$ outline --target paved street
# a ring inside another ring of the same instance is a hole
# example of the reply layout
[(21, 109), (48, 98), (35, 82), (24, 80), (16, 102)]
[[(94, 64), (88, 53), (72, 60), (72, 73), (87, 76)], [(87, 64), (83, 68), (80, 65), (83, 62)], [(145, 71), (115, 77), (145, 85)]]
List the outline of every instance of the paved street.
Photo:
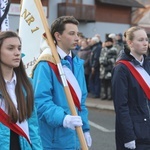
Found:
[(110, 110), (114, 110), (114, 108), (113, 101), (105, 100), (100, 100), (100, 98), (95, 98), (97, 99), (91, 98), (87, 98), (87, 99), (86, 103), (87, 107), (94, 108), (103, 109)]
[(92, 146), (90, 150), (115, 150), (115, 115), (114, 111), (113, 102), (111, 101), (106, 101), (108, 100), (103, 101), (99, 99), (94, 99), (88, 98), (87, 101), (86, 105), (88, 106), (89, 110), (89, 121), (91, 129), (91, 134), (93, 142)]
[(115, 115), (113, 111), (101, 110), (96, 109), (92, 108), (93, 109), (89, 108), (89, 121), (91, 129), (91, 134), (93, 142), (92, 146), (90, 150), (115, 150)]

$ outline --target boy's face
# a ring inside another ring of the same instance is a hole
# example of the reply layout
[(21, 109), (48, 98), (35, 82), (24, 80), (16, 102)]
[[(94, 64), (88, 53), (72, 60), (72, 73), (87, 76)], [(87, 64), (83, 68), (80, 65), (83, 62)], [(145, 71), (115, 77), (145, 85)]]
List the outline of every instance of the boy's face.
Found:
[(75, 49), (76, 45), (77, 46), (79, 38), (78, 33), (79, 33), (77, 25), (70, 23), (69, 23), (65, 25), (65, 29), (62, 34), (59, 34), (58, 38), (57, 36), (57, 41), (58, 45), (62, 50), (68, 54), (70, 51), (71, 50)]

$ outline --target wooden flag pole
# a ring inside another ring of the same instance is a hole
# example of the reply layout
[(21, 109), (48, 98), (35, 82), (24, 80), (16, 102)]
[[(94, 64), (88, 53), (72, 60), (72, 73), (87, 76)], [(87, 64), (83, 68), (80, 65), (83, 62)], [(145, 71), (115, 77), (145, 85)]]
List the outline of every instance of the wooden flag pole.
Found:
[[(68, 86), (66, 78), (63, 71), (62, 65), (61, 65), (59, 57), (57, 52), (56, 47), (54, 43), (54, 41), (50, 33), (50, 31), (47, 20), (44, 13), (42, 5), (41, 0), (34, 0), (40, 15), (45, 31), (47, 37), (48, 43), (50, 47), (55, 60), (59, 71), (59, 73), (61, 77), (65, 92), (67, 99), (72, 115), (76, 116), (79, 114), (77, 114), (75, 106), (73, 100), (70, 90)], [(88, 149), (84, 136), (83, 132), (81, 127), (76, 127), (76, 129), (80, 142), (82, 149), (83, 150), (88, 150)]]

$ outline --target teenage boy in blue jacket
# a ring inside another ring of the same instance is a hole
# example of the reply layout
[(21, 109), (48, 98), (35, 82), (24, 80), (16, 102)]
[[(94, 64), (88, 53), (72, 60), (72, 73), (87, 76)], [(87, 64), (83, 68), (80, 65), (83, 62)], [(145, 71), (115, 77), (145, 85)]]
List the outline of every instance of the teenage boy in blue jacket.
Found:
[[(85, 79), (84, 74), (83, 60), (82, 60), (76, 56), (71, 52), (77, 45), (79, 37), (78, 36), (78, 21), (74, 17), (70, 16), (63, 16), (56, 19), (53, 23), (51, 27), (51, 33), (56, 45), (56, 48), (67, 79), (71, 86), (72, 86), (73, 92), (76, 96), (73, 96), (76, 108), (78, 116), (72, 116), (70, 110), (64, 90), (62, 83), (59, 79), (60, 76), (57, 73), (57, 69), (55, 63), (51, 57), (50, 50), (44, 50), (39, 58), (38, 63), (35, 68), (33, 74), (33, 81), (35, 89), (35, 101), (38, 113), (39, 124), (40, 128), (40, 133), (44, 148), (44, 150), (50, 150), (54, 149), (61, 150), (78, 150), (81, 148), (77, 134), (75, 130), (76, 127), (82, 127), (87, 144), (90, 148), (92, 141), (90, 134), (90, 129), (88, 121), (88, 111), (85, 105), (87, 95), (87, 91)], [(67, 60), (66, 61), (66, 56), (71, 56), (72, 64)]]

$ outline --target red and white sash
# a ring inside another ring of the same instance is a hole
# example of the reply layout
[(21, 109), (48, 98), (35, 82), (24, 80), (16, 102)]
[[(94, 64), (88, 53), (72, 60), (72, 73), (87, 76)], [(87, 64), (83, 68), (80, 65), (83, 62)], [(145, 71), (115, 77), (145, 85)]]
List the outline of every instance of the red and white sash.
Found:
[(26, 120), (25, 121), (21, 123), (17, 122), (18, 123), (14, 123), (10, 121), (8, 120), (10, 120), (8, 114), (6, 113), (4, 100), (2, 99), (0, 99), (0, 105), (1, 103), (0, 110), (0, 122), (16, 133), (21, 136), (22, 136), (27, 139), (28, 143), (29, 141), (29, 144), (31, 144), (30, 137), (29, 138), (29, 133), (28, 124)]
[[(47, 61), (50, 67), (52, 68), (56, 75), (60, 83), (62, 83), (58, 69), (56, 63), (55, 59), (53, 58), (51, 50), (48, 44), (47, 43), (46, 35), (44, 34), (43, 33), (43, 38), (41, 40), (40, 48), (42, 52), (39, 57), (32, 71), (32, 73), (33, 73), (36, 66), (40, 61)], [(79, 85), (71, 70), (67, 67), (66, 66), (62, 66), (66, 77), (69, 88), (75, 105), (78, 109), (79, 110), (81, 110), (80, 104), (81, 102), (81, 90)], [(31, 75), (32, 77), (32, 74)]]
[[(72, 72), (67, 66), (63, 66), (63, 68), (67, 81), (70, 91), (72, 95), (73, 100), (75, 105), (78, 109), (79, 110), (81, 110), (80, 104), (81, 102), (81, 90), (77, 81)], [(49, 62), (48, 63), (51, 68), (52, 68), (56, 75), (59, 81), (62, 83), (61, 80), (57, 66), (53, 63)]]
[(150, 75), (147, 73), (145, 69), (140, 66), (136, 66), (136, 67), (131, 63), (127, 61), (122, 60), (117, 62), (118, 63), (122, 63), (127, 66), (130, 71), (132, 74), (136, 79), (139, 84), (145, 93), (149, 101), (150, 99)]

